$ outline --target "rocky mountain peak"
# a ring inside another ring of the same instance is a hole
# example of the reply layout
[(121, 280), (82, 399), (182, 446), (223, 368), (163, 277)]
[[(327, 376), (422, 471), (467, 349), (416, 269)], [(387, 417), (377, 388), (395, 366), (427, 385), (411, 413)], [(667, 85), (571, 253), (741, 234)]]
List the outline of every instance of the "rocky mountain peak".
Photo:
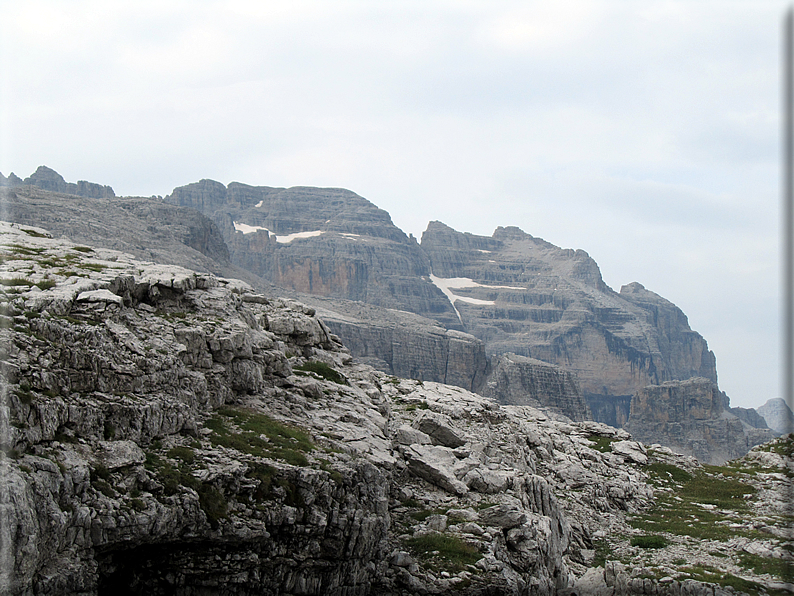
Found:
[(0, 174), (0, 186), (8, 186), (15, 187), (25, 185), (31, 185), (49, 191), (91, 198), (107, 198), (114, 197), (115, 193), (111, 187), (81, 180), (76, 183), (69, 183), (56, 171), (46, 166), (41, 165), (30, 177), (22, 180), (12, 173), (7, 179)]

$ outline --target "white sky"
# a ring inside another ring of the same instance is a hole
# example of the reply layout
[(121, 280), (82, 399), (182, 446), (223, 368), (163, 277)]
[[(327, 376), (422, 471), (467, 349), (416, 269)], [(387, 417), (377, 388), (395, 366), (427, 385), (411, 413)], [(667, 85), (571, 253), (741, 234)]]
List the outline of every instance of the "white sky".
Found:
[(86, 1), (0, 0), (0, 172), (26, 177), (44, 163), (71, 181), (82, 179), (112, 185), (118, 195), (165, 195), (178, 186), (204, 178), (272, 186), (316, 185), (349, 188), (390, 212), (396, 224), (419, 238), (430, 220), (438, 219), (459, 230), (489, 236), (497, 225), (513, 225), (560, 246), (586, 249), (600, 265), (605, 281), (615, 289), (635, 280), (679, 305), (716, 353), (720, 383), (735, 405), (756, 406), (779, 394), (779, 55), (784, 1), (741, 0), (371, 1)]

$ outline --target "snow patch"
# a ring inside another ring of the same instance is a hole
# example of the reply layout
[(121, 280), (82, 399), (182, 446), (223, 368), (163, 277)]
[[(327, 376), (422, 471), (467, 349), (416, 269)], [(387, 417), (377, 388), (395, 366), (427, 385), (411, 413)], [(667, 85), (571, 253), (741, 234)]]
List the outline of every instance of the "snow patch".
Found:
[(259, 208), (263, 206), (263, 200), (260, 200), (255, 206), (255, 208)]
[(316, 231), (299, 232), (287, 235), (281, 236), (276, 236), (276, 241), (279, 243), (289, 243), (296, 239), (308, 238), (318, 236), (323, 234), (325, 232), (317, 230), (319, 231)]
[(358, 234), (346, 233), (340, 233), (340, 235), (349, 238), (358, 238), (362, 237)]
[(258, 231), (264, 231), (271, 235), (271, 231), (264, 227), (258, 226), (251, 226), (243, 223), (233, 222), (234, 227), (236, 231), (242, 232), (244, 234), (254, 233)]
[(289, 243), (296, 239), (306, 238), (318, 236), (324, 233), (323, 231), (313, 231), (301, 232), (285, 235), (277, 235), (265, 227), (257, 226), (253, 226), (246, 224), (237, 222), (233, 222), (235, 230), (247, 234), (262, 231), (266, 232), (276, 240), (276, 242), (283, 244)]
[(431, 282), (442, 291), (449, 301), (462, 324), (462, 319), (460, 314), (455, 305), (456, 300), (471, 304), (478, 305), (491, 306), (495, 305), (495, 301), (482, 300), (470, 297), (456, 295), (452, 292), (452, 288), (457, 289), (471, 287), (497, 288), (518, 289), (523, 289), (510, 286), (489, 286), (480, 284), (468, 278), (441, 278), (437, 277), (431, 273), (430, 278)]

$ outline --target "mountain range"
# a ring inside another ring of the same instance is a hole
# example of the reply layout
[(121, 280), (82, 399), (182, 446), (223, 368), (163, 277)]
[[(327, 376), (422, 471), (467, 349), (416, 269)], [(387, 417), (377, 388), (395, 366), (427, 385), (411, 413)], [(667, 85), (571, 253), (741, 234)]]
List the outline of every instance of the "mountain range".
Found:
[(512, 226), (500, 227), (490, 237), (458, 232), (440, 222), (430, 222), (419, 242), (395, 226), (387, 213), (349, 190), (305, 187), (278, 188), (204, 180), (176, 188), (165, 198), (116, 197), (111, 187), (87, 182), (69, 183), (44, 165), (24, 181), (13, 175), (0, 180), (7, 189), (4, 204), (8, 220), (44, 227), (70, 239), (126, 251), (139, 257), (247, 280), (255, 288), (292, 297), (312, 306), (358, 360), (397, 376), (456, 385), (506, 403), (550, 407), (574, 420), (593, 420), (629, 430), (647, 442), (659, 443), (713, 463), (724, 463), (776, 434), (754, 410), (730, 407), (728, 396), (718, 390), (716, 360), (705, 339), (689, 327), (686, 315), (673, 304), (635, 281), (616, 292), (604, 284), (597, 264), (582, 250), (562, 249)]

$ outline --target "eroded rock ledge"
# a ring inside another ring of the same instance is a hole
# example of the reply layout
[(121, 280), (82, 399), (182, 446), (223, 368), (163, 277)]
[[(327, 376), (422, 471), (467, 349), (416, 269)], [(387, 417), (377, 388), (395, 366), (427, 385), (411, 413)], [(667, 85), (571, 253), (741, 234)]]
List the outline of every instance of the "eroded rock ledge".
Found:
[[(710, 561), (725, 561), (731, 573), (750, 573), (737, 565), (740, 548), (782, 561), (789, 555), (785, 534), (751, 534), (741, 546), (706, 544), (687, 535), (664, 534), (671, 544), (656, 553), (658, 579), (648, 578), (641, 551), (629, 539), (644, 534), (630, 519), (651, 512), (672, 485), (657, 472), (703, 473), (696, 460), (657, 446), (649, 450), (624, 431), (527, 406), (506, 406), (461, 388), (393, 377), (356, 362), (309, 306), (254, 293), (245, 283), (136, 260), (122, 253), (56, 241), (41, 229), (2, 224), (2, 403), (0, 407), (0, 592), (14, 595), (199, 594), (247, 595), (252, 594), (586, 594), (591, 587), (604, 594), (669, 594), (729, 594), (717, 584), (683, 579), (675, 562), (684, 553)], [(777, 470), (758, 477), (759, 507), (771, 529), (786, 508), (773, 498), (787, 481), (788, 461), (774, 452), (757, 451), (755, 466)], [(782, 581), (760, 572), (751, 576), (760, 586)]]

